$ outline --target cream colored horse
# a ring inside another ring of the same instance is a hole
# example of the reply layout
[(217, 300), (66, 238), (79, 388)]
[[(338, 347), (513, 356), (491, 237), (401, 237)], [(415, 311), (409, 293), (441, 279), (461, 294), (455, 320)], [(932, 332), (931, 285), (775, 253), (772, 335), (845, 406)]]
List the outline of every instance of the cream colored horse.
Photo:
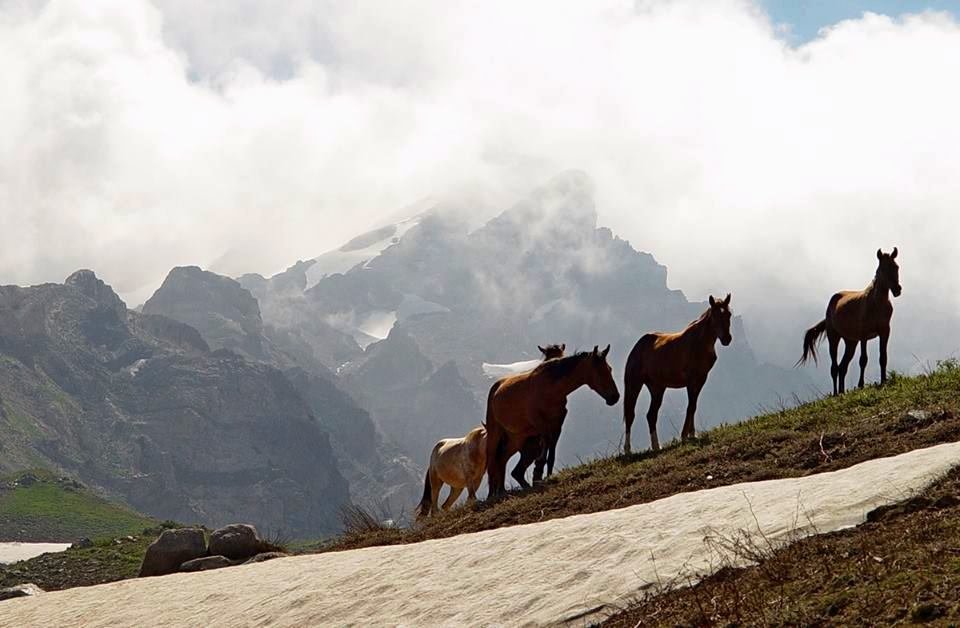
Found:
[(444, 483), (450, 485), (450, 492), (442, 506), (443, 510), (449, 509), (457, 500), (465, 487), (468, 492), (468, 502), (476, 502), (476, 494), (486, 469), (486, 430), (483, 426), (472, 429), (465, 437), (442, 439), (434, 446), (425, 478), (423, 497), (417, 509), (418, 518), (430, 515), (438, 511), (438, 500), (440, 491)]

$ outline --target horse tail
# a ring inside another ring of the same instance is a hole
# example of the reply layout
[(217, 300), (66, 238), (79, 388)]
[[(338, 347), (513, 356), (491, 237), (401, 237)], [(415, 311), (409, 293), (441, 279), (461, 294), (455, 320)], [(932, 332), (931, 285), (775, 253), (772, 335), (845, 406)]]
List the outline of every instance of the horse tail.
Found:
[(827, 327), (826, 318), (806, 331), (804, 336), (802, 357), (798, 360), (794, 367), (799, 366), (805, 363), (812, 358), (815, 365), (817, 361), (816, 345), (826, 331)]
[(490, 428), (490, 424), (492, 417), (492, 401), (495, 394), (499, 388), (503, 380), (498, 380), (493, 383), (488, 393), (485, 419), (483, 425), (489, 433)]
[(425, 516), (430, 513), (431, 506), (432, 494), (430, 475), (430, 469), (428, 468), (425, 474), (423, 496), (415, 512), (418, 517)]

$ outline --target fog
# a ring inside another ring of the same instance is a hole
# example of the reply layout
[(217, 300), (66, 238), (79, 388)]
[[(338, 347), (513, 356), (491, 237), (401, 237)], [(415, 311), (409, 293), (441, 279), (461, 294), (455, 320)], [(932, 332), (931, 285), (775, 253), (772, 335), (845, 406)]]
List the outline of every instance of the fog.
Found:
[(0, 284), (60, 281), (77, 267), (93, 268), (133, 306), (147, 298), (173, 265), (198, 264), (226, 274), (270, 273), (339, 245), (405, 206), (431, 195), (502, 208), (563, 169), (578, 168), (594, 179), (600, 222), (670, 268), (669, 283), (694, 299), (731, 292), (758, 355), (781, 364), (798, 357), (800, 332), (821, 318), (831, 292), (862, 287), (873, 277), (876, 249), (898, 246), (904, 295), (898, 301), (890, 360), (902, 370), (960, 351), (960, 254), (954, 217), (960, 196), (960, 127), (955, 120), (960, 107), (960, 24), (946, 12), (892, 17), (870, 14), (834, 25), (806, 44), (794, 47), (756, 3), (743, 0), (532, 2), (288, 2), (280, 13), (274, 3), (117, 0), (0, 1), (0, 268)]

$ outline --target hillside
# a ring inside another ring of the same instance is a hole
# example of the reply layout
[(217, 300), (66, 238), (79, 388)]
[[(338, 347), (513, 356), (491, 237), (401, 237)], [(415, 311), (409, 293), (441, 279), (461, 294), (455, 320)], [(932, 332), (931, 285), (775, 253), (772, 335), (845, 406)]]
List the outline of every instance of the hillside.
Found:
[(155, 520), (102, 498), (78, 482), (43, 470), (33, 469), (0, 478), (0, 541), (41, 542), (73, 542), (80, 538), (116, 537), (141, 533), (143, 529), (157, 525)]
[(837, 397), (830, 397), (705, 432), (694, 442), (684, 445), (673, 443), (657, 454), (647, 452), (611, 457), (564, 469), (542, 486), (526, 491), (515, 491), (499, 503), (457, 508), (429, 519), (409, 529), (381, 528), (357, 529), (324, 546), (321, 551), (334, 551), (375, 545), (406, 543), (617, 508), (651, 501), (679, 493), (735, 483), (802, 476), (843, 468), (874, 458), (894, 455), (936, 444), (960, 440), (960, 365), (948, 361), (929, 374), (911, 378), (893, 376), (885, 388), (870, 387)]

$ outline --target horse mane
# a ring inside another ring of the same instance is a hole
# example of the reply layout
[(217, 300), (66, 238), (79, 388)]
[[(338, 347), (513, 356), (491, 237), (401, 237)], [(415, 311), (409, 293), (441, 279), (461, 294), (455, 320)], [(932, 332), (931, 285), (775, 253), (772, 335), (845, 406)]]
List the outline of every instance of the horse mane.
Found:
[(572, 374), (583, 358), (593, 354), (587, 351), (581, 351), (568, 356), (546, 360), (533, 369), (530, 374), (537, 374), (544, 373), (553, 379), (560, 379)]

